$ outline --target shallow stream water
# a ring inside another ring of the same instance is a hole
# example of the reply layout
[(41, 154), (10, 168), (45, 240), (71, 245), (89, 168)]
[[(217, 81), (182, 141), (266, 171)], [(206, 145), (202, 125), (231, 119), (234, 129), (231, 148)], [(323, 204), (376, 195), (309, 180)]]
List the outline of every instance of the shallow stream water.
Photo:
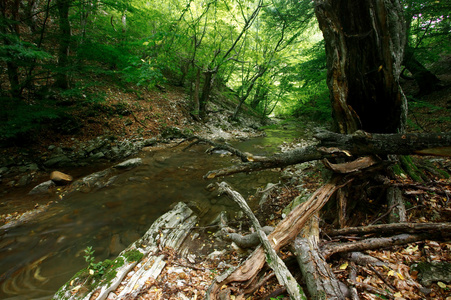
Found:
[[(182, 201), (189, 204), (202, 218), (202, 223), (208, 223), (221, 211), (234, 211), (240, 209), (227, 197), (218, 197), (217, 193), (207, 191), (206, 186), (214, 181), (202, 179), (204, 175), (209, 171), (239, 162), (235, 158), (214, 154), (210, 155), (205, 153), (207, 146), (199, 145), (182, 152), (183, 146), (155, 151), (144, 151), (139, 155), (143, 160), (143, 165), (117, 175), (113, 184), (102, 189), (73, 193), (54, 204), (31, 221), (0, 233), (0, 299), (51, 299), (54, 293), (78, 271), (87, 265), (83, 257), (86, 246), (91, 246), (95, 251), (96, 261), (116, 257), (123, 249), (141, 236), (158, 217), (170, 209), (172, 204)], [(258, 155), (267, 155), (278, 151), (277, 146), (284, 142), (289, 142), (302, 135), (302, 129), (266, 130), (266, 137), (255, 138), (233, 144), (240, 150)], [(270, 182), (278, 182), (279, 174), (270, 170), (248, 174), (237, 174), (217, 181), (225, 180), (246, 198), (255, 193), (257, 188), (263, 187)], [(250, 202), (251, 207), (258, 204)]]

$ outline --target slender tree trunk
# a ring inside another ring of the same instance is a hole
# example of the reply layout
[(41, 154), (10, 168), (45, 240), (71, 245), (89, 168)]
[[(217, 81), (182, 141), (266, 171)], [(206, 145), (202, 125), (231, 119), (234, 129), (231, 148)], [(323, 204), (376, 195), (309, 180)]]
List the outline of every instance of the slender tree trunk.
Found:
[[(19, 12), (20, 0), (11, 0), (9, 1), (0, 1), (1, 18), (0, 31), (3, 37), (2, 39), (4, 44), (8, 46), (13, 45), (15, 40), (20, 40), (20, 28), (18, 24), (19, 16)], [(9, 92), (12, 98), (19, 98), (21, 95), (21, 88), (19, 76), (19, 67), (15, 62), (15, 58), (8, 52), (9, 59), (6, 64), (7, 72), (10, 85), (10, 89)]]
[(316, 0), (315, 12), (325, 40), (328, 71), (328, 77), (327, 81), (331, 95), (331, 101), (336, 128), (339, 133), (351, 133), (359, 129), (369, 132), (380, 133), (391, 133), (402, 131), (406, 117), (406, 101), (399, 85), (400, 66), (402, 61), (405, 44), (405, 32), (402, 7), (399, 0)]
[(69, 19), (69, 11), (71, 0), (57, 0), (56, 3), (58, 11), (59, 22), (60, 36), (60, 41), (58, 53), (58, 68), (55, 85), (66, 90), (69, 86), (69, 78), (67, 68), (69, 65), (69, 51), (71, 39), (71, 29)]
[(200, 116), (202, 120), (206, 115), (206, 106), (210, 97), (211, 91), (213, 86), (214, 76), (217, 73), (214, 71), (208, 70), (203, 74), (205, 75), (204, 82), (201, 95), (199, 101), (199, 116)]

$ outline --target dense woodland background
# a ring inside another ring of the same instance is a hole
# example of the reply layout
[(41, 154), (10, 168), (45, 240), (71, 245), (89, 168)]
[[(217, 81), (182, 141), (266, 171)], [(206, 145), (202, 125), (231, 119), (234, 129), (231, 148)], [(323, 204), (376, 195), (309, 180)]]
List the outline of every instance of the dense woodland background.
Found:
[[(328, 121), (331, 117), (328, 90), (326, 84), (326, 59), (322, 35), (318, 28), (312, 1), (273, 0), (173, 1), (134, 1), (5, 0), (0, 3), (0, 57), (1, 69), (0, 102), (0, 138), (7, 143), (28, 140), (45, 128), (69, 134), (77, 132), (85, 116), (104, 110), (117, 115), (133, 102), (122, 99), (112, 107), (107, 105), (109, 98), (107, 91), (112, 85), (126, 92), (139, 94), (144, 90), (163, 89), (168, 86), (181, 86), (189, 95), (189, 109), (194, 118), (200, 120), (206, 117), (206, 105), (215, 89), (236, 102), (235, 120), (243, 105), (253, 108), (263, 118), (271, 115), (305, 117), (318, 121)], [(446, 64), (436, 63), (448, 59), (451, 52), (450, 15), (451, 5), (446, 1), (409, 1), (402, 1), (408, 34), (403, 65), (403, 78), (416, 80), (422, 95), (440, 87), (441, 81), (434, 75), (446, 72)], [(428, 106), (412, 97), (409, 100), (413, 106)]]

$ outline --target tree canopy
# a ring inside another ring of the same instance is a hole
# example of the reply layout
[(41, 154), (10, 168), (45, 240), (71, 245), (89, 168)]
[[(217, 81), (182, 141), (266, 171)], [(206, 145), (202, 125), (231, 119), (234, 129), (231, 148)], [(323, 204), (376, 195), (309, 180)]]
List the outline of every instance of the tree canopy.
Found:
[[(168, 3), (138, 0), (128, 1), (93, 0), (83, 1), (32, 1), (8, 0), (1, 3), (0, 61), (2, 65), (0, 93), (2, 105), (1, 138), (15, 137), (48, 120), (66, 117), (71, 112), (61, 104), (68, 97), (79, 104), (103, 101), (102, 96), (86, 93), (86, 87), (105, 83), (104, 78), (119, 78), (118, 84), (140, 86), (151, 89), (166, 84), (184, 86), (190, 96), (192, 116), (199, 119), (205, 118), (206, 106), (215, 88), (224, 88), (238, 100), (233, 118), (237, 117), (243, 105), (249, 106), (263, 116), (278, 114), (299, 116), (304, 115), (323, 120), (329, 119), (331, 110), (326, 85), (326, 59), (322, 37), (314, 17), (314, 1), (273, 0), (250, 0), (172, 1)], [(440, 82), (427, 66), (450, 53), (450, 5), (445, 1), (419, 1), (403, 0), (402, 8), (407, 34), (402, 74), (416, 79), (420, 83), (432, 83), (419, 86), (425, 93)]]

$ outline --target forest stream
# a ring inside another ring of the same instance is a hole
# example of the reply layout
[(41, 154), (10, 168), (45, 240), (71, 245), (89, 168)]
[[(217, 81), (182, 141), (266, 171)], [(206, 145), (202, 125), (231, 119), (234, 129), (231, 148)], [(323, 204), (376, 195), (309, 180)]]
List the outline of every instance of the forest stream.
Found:
[[(65, 196), (62, 200), (50, 205), (47, 210), (39, 214), (32, 220), (21, 225), (4, 230), (0, 234), (0, 299), (50, 299), (57, 290), (75, 274), (87, 265), (84, 258), (84, 250), (89, 246), (95, 250), (94, 255), (97, 261), (116, 257), (123, 249), (141, 236), (158, 217), (170, 209), (173, 204), (182, 201), (186, 203), (198, 213), (203, 224), (209, 224), (220, 211), (236, 212), (240, 209), (234, 202), (226, 197), (218, 197), (217, 192), (209, 192), (205, 187), (214, 181), (203, 180), (203, 176), (209, 171), (236, 163), (236, 158), (218, 153), (206, 154), (207, 145), (196, 145), (183, 152), (186, 143), (179, 146), (155, 151), (143, 151), (139, 154), (144, 164), (133, 169), (119, 173), (111, 185), (97, 190), (75, 192)], [(256, 138), (234, 143), (233, 146), (245, 152), (250, 152), (256, 155), (266, 155), (279, 151), (278, 146), (284, 142), (290, 142), (302, 135), (302, 128), (290, 128), (286, 129), (267, 129), (265, 137)], [(279, 173), (268, 170), (249, 174), (238, 174), (225, 179), (246, 198), (270, 182), (275, 183), (279, 181)], [(248, 203), (255, 208), (258, 203)]]

